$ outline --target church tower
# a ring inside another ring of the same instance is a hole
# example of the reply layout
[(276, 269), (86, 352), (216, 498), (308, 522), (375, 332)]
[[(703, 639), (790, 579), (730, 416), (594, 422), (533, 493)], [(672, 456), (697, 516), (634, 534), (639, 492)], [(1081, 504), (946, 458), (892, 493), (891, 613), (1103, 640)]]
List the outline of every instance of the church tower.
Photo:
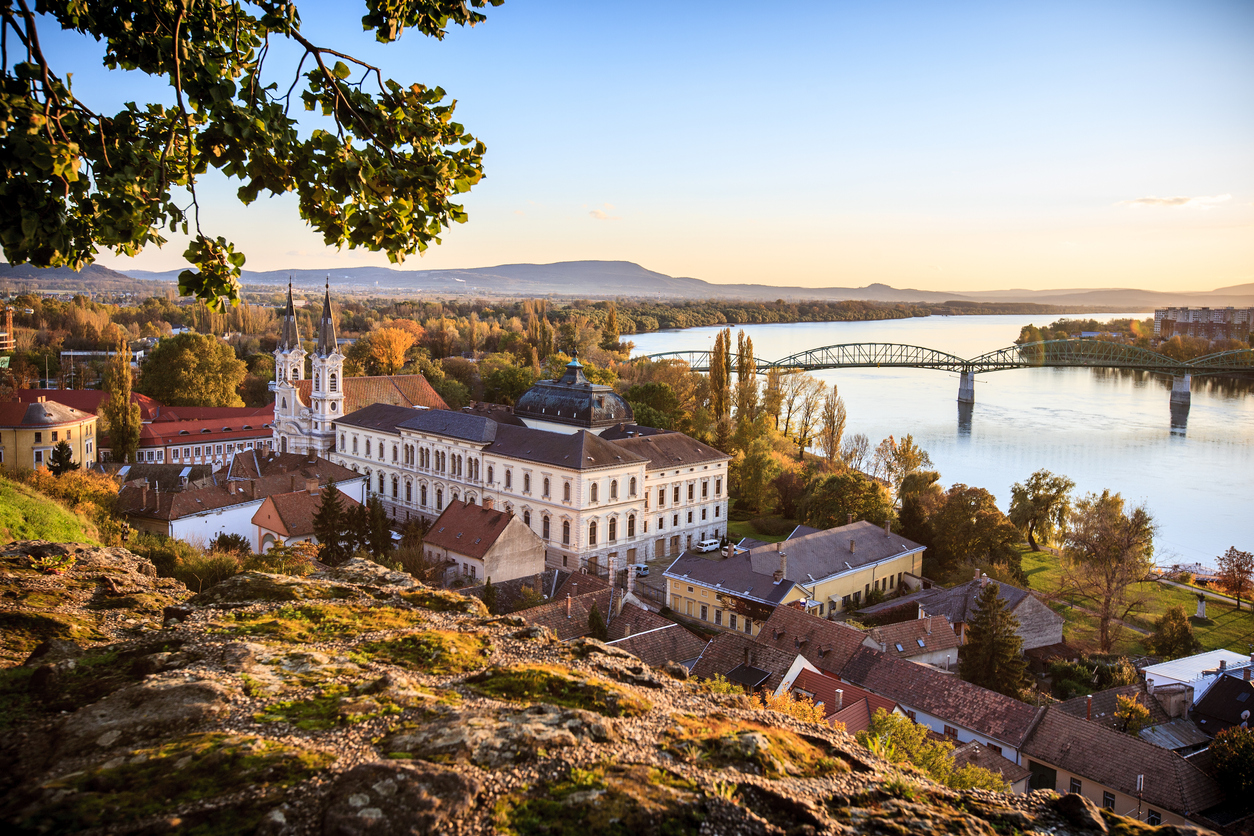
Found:
[(303, 349), (294, 307), (291, 282), (289, 281), (287, 304), (281, 325), (280, 338), (275, 350), (275, 381), (269, 385), (275, 394), (275, 419), (273, 425), (273, 449), (277, 452), (305, 452), (307, 432), (301, 421), (302, 408), (296, 382), (303, 380), (306, 353)]
[(317, 332), (317, 346), (312, 357), (312, 387), (310, 391), (310, 416), (312, 423), (310, 434), (309, 449), (324, 457), (328, 456), (335, 448), (334, 422), (342, 417), (344, 400), (343, 389), (343, 368), (344, 356), (339, 352), (329, 295), (329, 281), (328, 277), (322, 313)]
[(303, 379), (305, 351), (303, 350), (297, 321), (295, 316), (291, 281), (289, 287), (286, 310), (282, 321), (280, 338), (275, 351), (276, 388), (286, 381), (298, 381)]

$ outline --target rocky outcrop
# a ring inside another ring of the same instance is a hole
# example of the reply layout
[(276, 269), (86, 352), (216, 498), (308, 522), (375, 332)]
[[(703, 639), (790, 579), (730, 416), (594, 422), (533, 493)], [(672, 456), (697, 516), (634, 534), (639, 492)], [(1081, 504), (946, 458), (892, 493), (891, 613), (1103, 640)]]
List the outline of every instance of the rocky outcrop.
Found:
[[(679, 668), (652, 669), (623, 651), (591, 640), (562, 644), (509, 618), (488, 618), (479, 601), (419, 586), (410, 578), (361, 560), (303, 580), (250, 572), (195, 597), (153, 578), (141, 560), (123, 551), (56, 546), (80, 557), (66, 575), (47, 576), (29, 567), (30, 554), (50, 544), (12, 544), (0, 553), (0, 570), (14, 594), (3, 601), (4, 614), (39, 614), (38, 601), (78, 630), (5, 637), (9, 666), (0, 670), (0, 825), (9, 833), (427, 834), (615, 834), (956, 833), (1151, 834), (1155, 829), (1046, 793), (1017, 796), (949, 790), (878, 760), (846, 735), (710, 693)], [(99, 608), (101, 597), (134, 599), (128, 606)]]

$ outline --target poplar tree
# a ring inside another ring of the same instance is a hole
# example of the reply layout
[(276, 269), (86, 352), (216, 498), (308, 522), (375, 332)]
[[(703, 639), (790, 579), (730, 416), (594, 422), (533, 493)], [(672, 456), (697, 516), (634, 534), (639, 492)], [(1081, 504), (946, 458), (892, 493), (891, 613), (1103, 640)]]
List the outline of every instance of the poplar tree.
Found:
[(124, 338), (119, 343), (114, 356), (109, 362), (104, 375), (104, 389), (108, 396), (101, 406), (100, 416), (104, 420), (109, 437), (112, 457), (115, 461), (134, 462), (142, 428), (141, 411), (139, 405), (132, 402), (132, 378), (130, 366), (130, 349)]
[(742, 330), (738, 332), (736, 404), (736, 421), (742, 423), (756, 421), (758, 410), (758, 390), (756, 374), (756, 365), (751, 337)]
[(830, 468), (840, 459), (842, 441), (847, 419), (847, 414), (843, 399), (838, 395), (837, 385), (833, 382), (830, 393), (826, 397), (823, 404), (819, 438), (820, 446)]
[(969, 682), (1012, 697), (1017, 697), (1020, 692), (1027, 665), (1021, 654), (1022, 640), (1018, 634), (1019, 622), (999, 596), (999, 584), (986, 581), (976, 601), (976, 612), (966, 627), (967, 641), (960, 654), (959, 671), (961, 678)]

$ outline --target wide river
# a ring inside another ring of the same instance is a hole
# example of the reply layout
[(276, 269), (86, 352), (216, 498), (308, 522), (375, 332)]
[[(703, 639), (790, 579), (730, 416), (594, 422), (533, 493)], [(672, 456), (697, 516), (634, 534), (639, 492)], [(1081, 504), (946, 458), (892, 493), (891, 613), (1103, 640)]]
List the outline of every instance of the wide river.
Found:
[[(1022, 369), (977, 375), (975, 402), (967, 421), (958, 411), (958, 374), (926, 369), (830, 369), (813, 374), (828, 384), (836, 382), (849, 412), (846, 434), (865, 433), (873, 446), (886, 436), (911, 434), (931, 456), (945, 486), (959, 482), (987, 488), (1006, 510), (1012, 485), (1042, 468), (1073, 478), (1079, 493), (1112, 489), (1134, 504), (1145, 503), (1159, 524), (1155, 560), (1161, 565), (1198, 562), (1213, 567), (1217, 556), (1231, 546), (1254, 552), (1254, 386), (1193, 377), (1191, 406), (1184, 425), (1174, 424), (1169, 403), (1171, 377), (1141, 373), (1083, 369)], [(813, 347), (864, 342), (900, 343), (937, 349), (968, 359), (1012, 344), (1024, 324), (1046, 325), (1059, 317), (1022, 316), (940, 317), (868, 322), (741, 325), (752, 340), (757, 358), (773, 361)], [(635, 355), (711, 348), (718, 328), (708, 327), (625, 336), (635, 343)], [(1112, 318), (1146, 314), (1110, 314)]]

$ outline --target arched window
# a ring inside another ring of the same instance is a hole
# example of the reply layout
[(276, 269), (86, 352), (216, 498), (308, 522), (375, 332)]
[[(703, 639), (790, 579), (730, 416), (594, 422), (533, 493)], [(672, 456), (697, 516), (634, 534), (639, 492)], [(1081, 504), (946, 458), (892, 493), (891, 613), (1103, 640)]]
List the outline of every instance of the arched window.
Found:
[(631, 497), (635, 497), (637, 493), (637, 481), (636, 477), (631, 477), (629, 484), (629, 493)]
[(562, 528), (562, 540), (563, 544), (568, 545), (570, 544), (570, 521), (563, 521)]
[(371, 457), (371, 441), (368, 437), (364, 443), (364, 452), (366, 457)]
[(398, 461), (398, 448), (396, 444), (392, 444), (392, 460), (394, 463)]
[(523, 481), (523, 491), (530, 494), (531, 486), (531, 482), (529, 474), (524, 474)]
[(378, 492), (381, 494), (385, 493), (385, 474), (381, 470), (378, 474)]
[(332, 393), (337, 391), (337, 377), (336, 373), (332, 372), (329, 376), (329, 389)]
[(441, 510), (443, 506), (443, 494), (441, 488), (436, 488), (436, 509)]
[(507, 469), (505, 473), (504, 482), (504, 486), (506, 490), (512, 489), (512, 471)]
[(627, 520), (627, 537), (632, 539), (635, 535), (635, 529), (636, 519), (634, 515), (630, 515)]
[(569, 482), (564, 483), (564, 501), (569, 502), (571, 499), (571, 486)]
[(543, 496), (546, 498), (550, 496), (550, 479), (546, 476), (543, 481)]
[(593, 521), (589, 523), (589, 539), (588, 546), (595, 546), (597, 541), (597, 521)]
[(524, 510), (523, 517), (524, 524), (530, 528), (531, 524), (531, 514), (529, 510)]
[(345, 452), (346, 448), (346, 438), (344, 433), (341, 432), (339, 440), (339, 452)]
[(490, 485), (494, 480), (494, 466), (488, 465), (487, 472), (488, 476), (487, 481)]
[(598, 502), (598, 485), (594, 483), (590, 487), (590, 501), (594, 502)]
[(286, 410), (287, 406), (286, 402), (286, 398), (285, 397), (281, 399), (281, 409)]
[(314, 391), (320, 391), (320, 374), (315, 371), (314, 380)]
[(405, 499), (406, 503), (412, 503), (412, 483), (407, 479), (405, 483)]
[(615, 501), (618, 497), (618, 484), (616, 480), (612, 480), (610, 484), (610, 499)]
[(542, 536), (545, 541), (550, 540), (550, 519), (547, 515), (542, 518)]
[(608, 542), (614, 542), (617, 537), (617, 518), (610, 518), (608, 525)]
[(428, 503), (427, 500), (427, 486), (424, 484), (420, 486), (420, 504), (422, 507), (426, 507)]
[(395, 499), (399, 497), (399, 492), (398, 487), (399, 481), (397, 476), (393, 475), (391, 478), (392, 496)]

